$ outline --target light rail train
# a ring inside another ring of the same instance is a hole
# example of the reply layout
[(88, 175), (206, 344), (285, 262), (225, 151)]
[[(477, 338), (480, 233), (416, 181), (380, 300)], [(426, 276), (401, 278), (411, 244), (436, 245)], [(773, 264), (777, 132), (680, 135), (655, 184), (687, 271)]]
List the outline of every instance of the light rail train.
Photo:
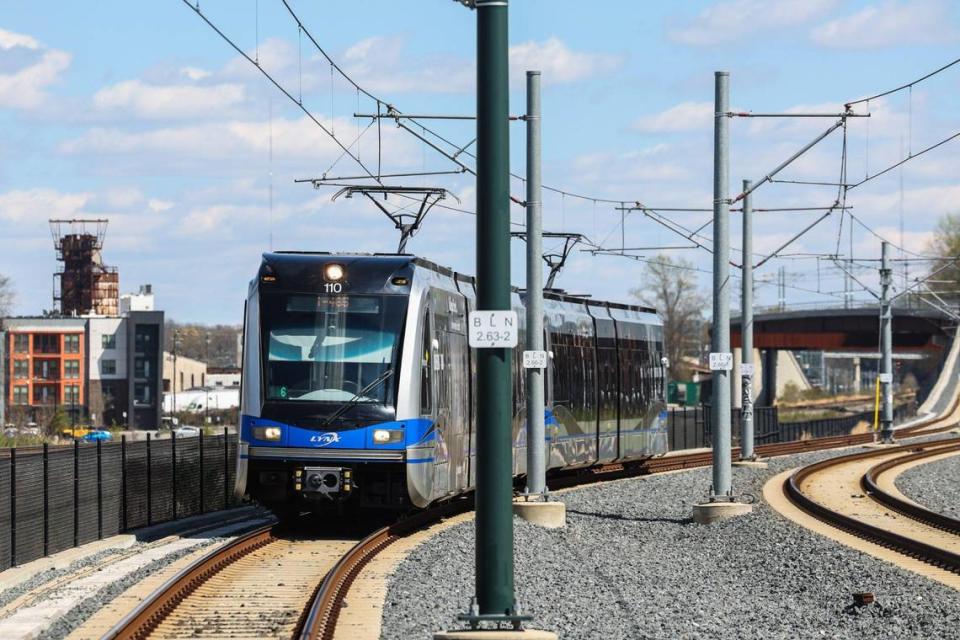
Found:
[[(467, 313), (475, 307), (474, 279), (410, 255), (349, 255), (281, 252), (265, 254), (256, 278), (250, 283), (244, 321), (241, 435), (236, 489), (276, 509), (419, 508), (473, 489), (477, 423), (475, 355), (468, 346)], [(604, 302), (547, 291), (544, 303), (546, 348), (550, 355), (545, 373), (547, 469), (568, 469), (642, 458), (667, 452), (663, 325), (653, 309)], [(526, 449), (524, 374), (520, 348), (513, 350), (513, 473), (519, 477), (525, 473)], [(514, 289), (511, 302), (520, 320), (520, 345), (524, 339), (524, 294)]]

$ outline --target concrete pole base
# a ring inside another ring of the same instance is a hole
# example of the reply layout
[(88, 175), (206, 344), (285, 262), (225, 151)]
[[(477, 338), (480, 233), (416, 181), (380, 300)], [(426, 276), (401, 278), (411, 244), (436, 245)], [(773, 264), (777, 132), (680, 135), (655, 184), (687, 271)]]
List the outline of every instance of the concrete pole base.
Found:
[(539, 526), (550, 529), (565, 527), (565, 504), (561, 502), (553, 502), (525, 501), (521, 499), (513, 502), (513, 513), (522, 519)]
[(768, 468), (768, 464), (765, 460), (755, 459), (753, 460), (741, 460), (732, 462), (732, 466), (735, 467), (747, 468), (764, 469)]
[(748, 514), (752, 512), (753, 505), (735, 502), (712, 502), (694, 505), (693, 510), (693, 520), (699, 524), (710, 524), (721, 521)]
[(458, 630), (446, 631), (433, 634), (433, 640), (558, 640), (557, 634), (547, 631), (533, 629), (513, 630), (499, 630), (479, 629), (477, 630)]

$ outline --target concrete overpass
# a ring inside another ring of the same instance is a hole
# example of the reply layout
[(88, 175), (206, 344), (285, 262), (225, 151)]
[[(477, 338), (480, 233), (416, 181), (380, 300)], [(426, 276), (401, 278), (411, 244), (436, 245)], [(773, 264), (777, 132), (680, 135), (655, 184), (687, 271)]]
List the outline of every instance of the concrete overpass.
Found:
[[(778, 356), (778, 351), (821, 351), (833, 358), (847, 358), (853, 360), (858, 380), (861, 362), (878, 357), (879, 333), (879, 306), (868, 307), (796, 309), (755, 313), (753, 327), (754, 347), (760, 357), (754, 387), (764, 392), (757, 402), (771, 403), (779, 382), (777, 371), (781, 370), (780, 378), (792, 368)], [(942, 366), (957, 323), (933, 308), (911, 308), (894, 306), (892, 326), (894, 358), (899, 361), (912, 361), (904, 364), (903, 373), (912, 372), (920, 384), (921, 400), (934, 384), (937, 370)], [(731, 322), (731, 344), (736, 362), (740, 362), (742, 341), (740, 317), (732, 317)], [(734, 376), (734, 403), (739, 404), (739, 376)]]

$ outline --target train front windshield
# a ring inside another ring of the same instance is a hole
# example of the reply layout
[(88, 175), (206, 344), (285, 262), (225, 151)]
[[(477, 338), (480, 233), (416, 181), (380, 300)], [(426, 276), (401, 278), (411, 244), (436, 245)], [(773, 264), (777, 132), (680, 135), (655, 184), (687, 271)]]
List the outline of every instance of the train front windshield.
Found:
[(395, 404), (394, 393), (399, 355), (399, 341), (405, 317), (407, 298), (403, 296), (371, 295), (317, 295), (291, 294), (262, 297), (264, 335), (267, 346), (264, 365), (266, 376), (265, 392), (267, 401), (355, 403), (370, 403), (391, 406)]

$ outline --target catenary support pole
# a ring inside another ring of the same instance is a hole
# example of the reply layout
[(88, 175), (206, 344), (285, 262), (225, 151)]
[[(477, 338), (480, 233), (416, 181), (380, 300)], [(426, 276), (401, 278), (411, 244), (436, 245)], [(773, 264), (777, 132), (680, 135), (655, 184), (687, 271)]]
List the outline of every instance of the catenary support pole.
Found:
[[(543, 274), (542, 241), (540, 76), (540, 71), (527, 71), (527, 182), (526, 205), (527, 218), (526, 293), (526, 349), (531, 352), (544, 350), (543, 335)], [(545, 473), (545, 459), (544, 370), (537, 368), (526, 368), (527, 384), (527, 493), (532, 496), (542, 495), (546, 492)]]
[(754, 451), (754, 429), (752, 388), (753, 368), (753, 287), (752, 238), (752, 205), (751, 180), (743, 180), (743, 191), (748, 194), (743, 198), (742, 225), (742, 248), (743, 252), (741, 314), (741, 343), (742, 347), (741, 370), (741, 459), (752, 460), (756, 457)]
[[(729, 275), (729, 207), (728, 190), (729, 168), (729, 121), (726, 114), (729, 110), (729, 73), (720, 71), (715, 73), (714, 185), (713, 317), (712, 322), (712, 354), (730, 354), (729, 321), (730, 280)], [(712, 413), (713, 481), (710, 498), (711, 502), (732, 500), (731, 464), (731, 445), (730, 370), (719, 369), (712, 371)]]
[[(510, 310), (509, 130), (508, 43), (508, 9), (506, 0), (476, 0), (477, 30), (477, 310)], [(512, 387), (511, 350), (506, 348), (477, 348), (478, 402), (476, 517), (476, 597), (479, 615), (509, 616), (514, 613), (511, 402)]]
[(881, 415), (881, 436), (884, 443), (893, 443), (892, 368), (892, 311), (889, 292), (892, 276), (892, 272), (888, 265), (888, 242), (882, 242), (881, 249), (881, 268), (880, 272), (881, 292), (880, 324), (881, 328), (881, 365), (880, 369), (882, 402)]

